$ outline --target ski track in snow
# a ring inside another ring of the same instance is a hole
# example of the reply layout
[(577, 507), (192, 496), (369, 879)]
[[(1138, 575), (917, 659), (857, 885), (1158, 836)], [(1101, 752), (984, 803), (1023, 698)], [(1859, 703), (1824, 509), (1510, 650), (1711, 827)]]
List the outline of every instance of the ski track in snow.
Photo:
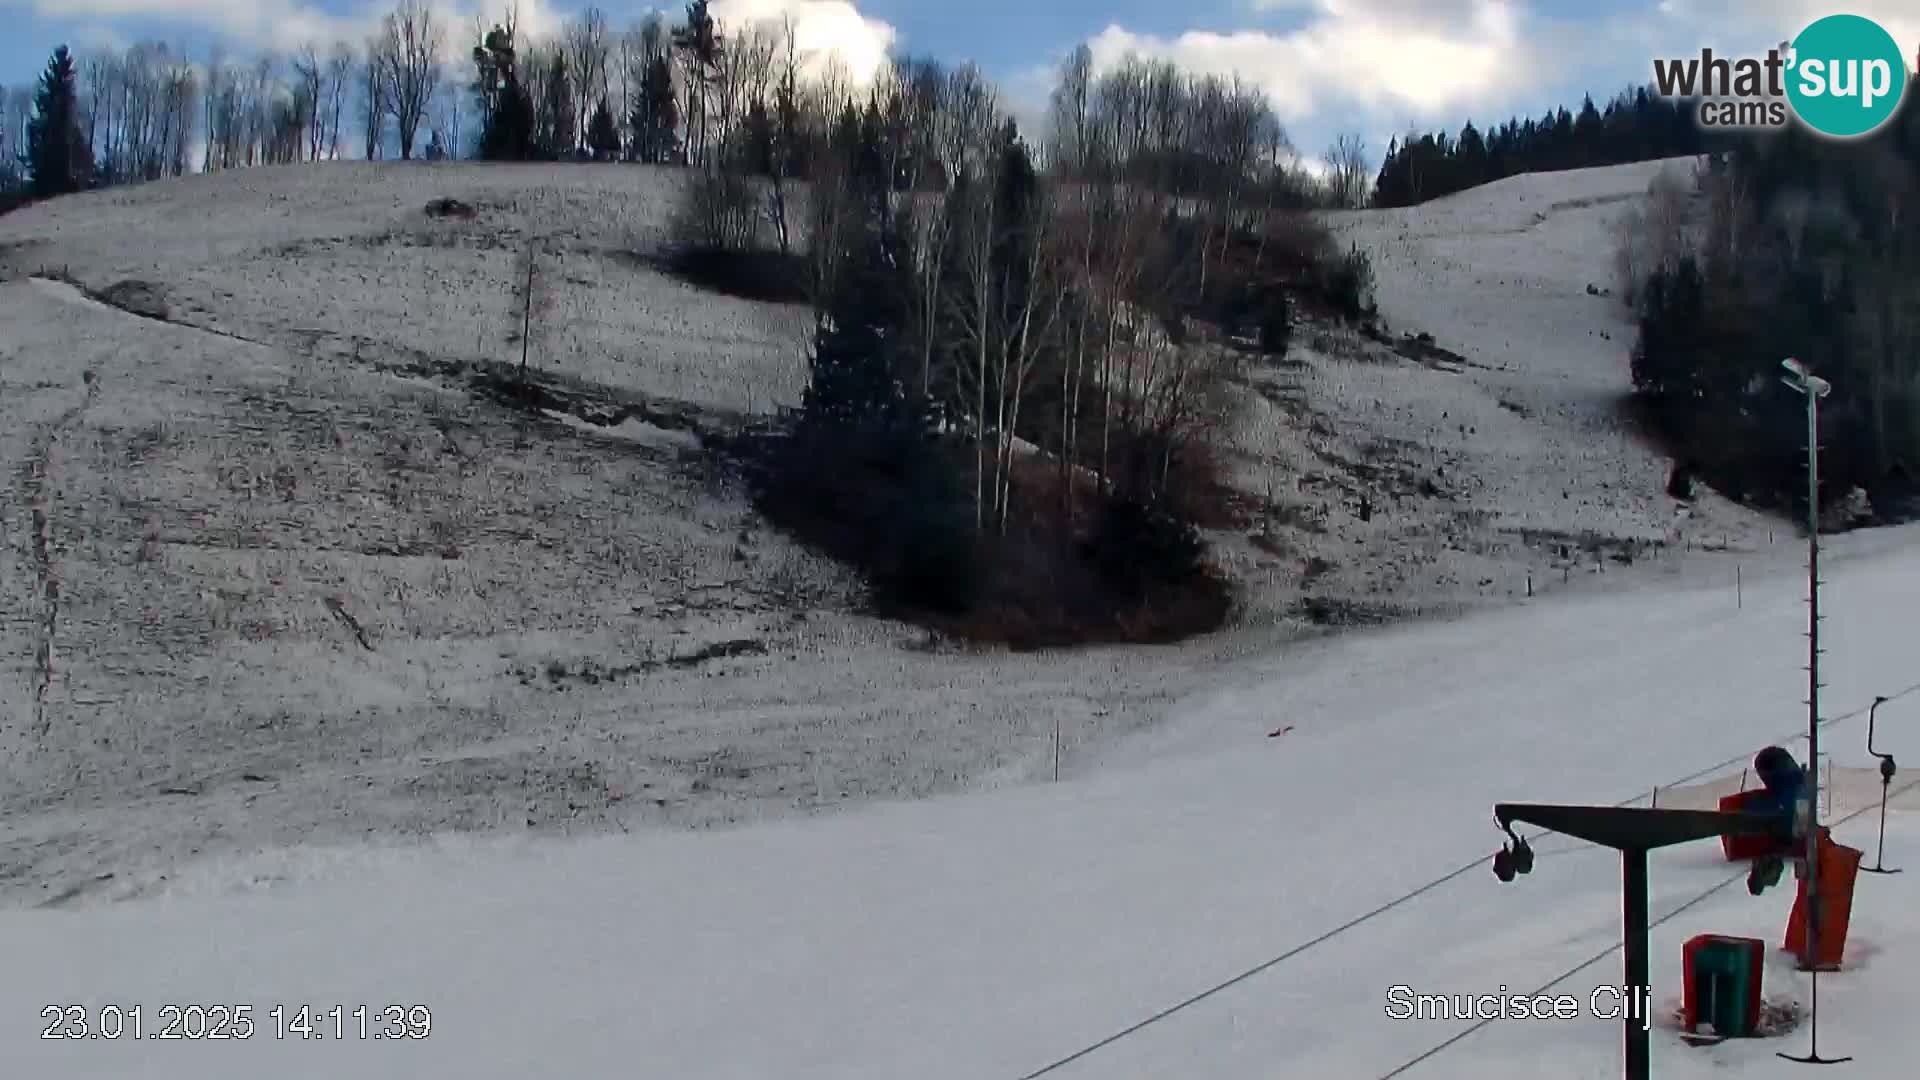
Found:
[(43, 608), (41, 637), (36, 649), (37, 678), (34, 701), (34, 732), (42, 738), (47, 734), (46, 699), (54, 678), (60, 602), (60, 581), (54, 549), (54, 521), (58, 479), (53, 476), (57, 443), (62, 433), (78, 422), (95, 399), (97, 386), (89, 372), (82, 402), (60, 416), (37, 440), (21, 469), (18, 485), (31, 517), (33, 560)]

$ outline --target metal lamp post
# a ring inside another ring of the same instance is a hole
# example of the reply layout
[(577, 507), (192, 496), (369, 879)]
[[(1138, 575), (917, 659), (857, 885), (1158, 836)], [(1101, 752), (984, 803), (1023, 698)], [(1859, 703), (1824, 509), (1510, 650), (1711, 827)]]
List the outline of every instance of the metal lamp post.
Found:
[(1884, 842), (1886, 813), (1890, 784), (1896, 773), (1896, 763), (1892, 754), (1879, 751), (1874, 744), (1875, 720), (1878, 708), (1889, 700), (1886, 696), (1877, 696), (1870, 707), (1867, 746), (1869, 754), (1880, 759), (1879, 770), (1883, 788), (1880, 810), (1879, 838), (1875, 865), (1871, 867), (1862, 867), (1862, 871), (1877, 874), (1898, 874), (1902, 869), (1884, 867)]
[(1819, 675), (1819, 553), (1818, 402), (1832, 391), (1831, 383), (1816, 376), (1795, 358), (1782, 361), (1790, 376), (1781, 380), (1807, 400), (1808, 559), (1809, 603), (1808, 642), (1808, 735), (1807, 800), (1805, 854), (1806, 931), (1805, 936), (1805, 968), (1810, 974), (1810, 1050), (1804, 1058), (1781, 1053), (1782, 1058), (1812, 1064), (1829, 1064), (1851, 1059), (1822, 1059), (1818, 1053), (1818, 943), (1821, 909), (1818, 887), (1819, 849)]

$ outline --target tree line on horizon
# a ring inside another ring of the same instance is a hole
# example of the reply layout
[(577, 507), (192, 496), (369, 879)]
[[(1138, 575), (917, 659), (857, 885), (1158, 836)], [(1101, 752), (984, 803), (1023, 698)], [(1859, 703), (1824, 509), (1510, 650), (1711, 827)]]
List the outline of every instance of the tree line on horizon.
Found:
[(1374, 183), (1373, 205), (1382, 208), (1411, 206), (1518, 174), (1623, 164), (1699, 154), (1725, 141), (1698, 128), (1689, 104), (1657, 95), (1649, 86), (1624, 90), (1601, 109), (1588, 94), (1577, 113), (1561, 106), (1537, 119), (1516, 117), (1483, 132), (1469, 120), (1457, 135), (1412, 132), (1391, 142)]
[[(653, 11), (625, 30), (615, 30), (604, 11), (591, 7), (567, 22), (550, 41), (526, 38), (510, 4), (499, 21), (471, 26), (472, 77), (461, 79), (451, 31), (422, 0), (400, 0), (366, 42), (309, 43), (286, 55), (229, 56), (215, 50), (202, 60), (159, 40), (67, 58), (71, 70), (55, 84), (82, 146), (70, 155), (87, 173), (40, 185), (50, 191), (147, 180), (226, 168), (339, 159), (349, 146), (374, 161), (396, 148), (401, 159), (580, 160), (702, 165), (710, 153), (740, 153), (741, 132), (764, 131), (803, 107), (805, 97), (844, 98), (853, 79), (832, 60), (782, 89), (768, 86), (778, 59), (793, 60), (792, 26), (763, 20), (723, 33), (702, 0), (692, 0), (678, 25)], [(1518, 173), (1630, 162), (1702, 152), (1709, 143), (1683, 106), (1641, 87), (1620, 93), (1602, 109), (1592, 101), (1482, 131), (1470, 122), (1458, 133), (1410, 133), (1393, 141), (1375, 173), (1358, 136), (1344, 135), (1321, 156), (1325, 169), (1307, 171), (1295, 156), (1283, 203), (1319, 207), (1411, 205)], [(24, 191), (31, 175), (28, 140), (48, 89), (44, 75), (38, 87), (0, 88), (0, 190)], [(882, 76), (910, 81), (923, 58), (897, 57)]]
[[(214, 51), (201, 60), (163, 41), (142, 41), (122, 50), (96, 49), (81, 57), (59, 45), (36, 86), (0, 88), (0, 190), (43, 197), (93, 188), (241, 167), (339, 159), (350, 140), (371, 160), (396, 143), (403, 158), (413, 158), (423, 125), (443, 147), (458, 136), (459, 101), (442, 89), (443, 29), (423, 0), (400, 0), (365, 43), (308, 44), (285, 56), (267, 52), (246, 60)], [(57, 143), (63, 151), (35, 149)]]
[[(144, 40), (124, 49), (59, 50), (63, 71), (50, 86), (62, 115), (50, 128), (86, 166), (33, 185), (44, 193), (151, 180), (229, 168), (335, 160), (349, 156), (443, 159), (615, 161), (701, 165), (711, 153), (735, 153), (742, 128), (771, 126), (808, 104), (847, 97), (856, 81), (838, 58), (807, 59), (807, 76), (777, 91), (766, 83), (778, 60), (793, 67), (795, 45), (791, 23), (763, 20), (721, 30), (703, 0), (691, 0), (678, 24), (655, 11), (619, 30), (602, 10), (588, 7), (544, 41), (526, 36), (510, 3), (501, 18), (454, 29), (421, 0), (400, 0), (366, 41), (310, 42), (289, 52), (240, 55), (214, 48), (201, 56), (162, 40)], [(1284, 202), (1314, 206), (1363, 205), (1371, 167), (1357, 136), (1345, 136), (1325, 154), (1327, 180), (1294, 157)], [(43, 101), (55, 108), (45, 76), (37, 86), (0, 87), (0, 191), (25, 192), (32, 179), (27, 144)], [(881, 66), (882, 80), (910, 81), (928, 59), (899, 55)], [(471, 77), (459, 74), (471, 57)]]

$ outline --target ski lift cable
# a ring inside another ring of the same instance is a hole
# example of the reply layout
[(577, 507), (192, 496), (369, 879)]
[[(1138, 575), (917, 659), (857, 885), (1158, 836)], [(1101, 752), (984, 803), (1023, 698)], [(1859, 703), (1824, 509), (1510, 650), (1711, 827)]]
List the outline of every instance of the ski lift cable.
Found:
[[(1672, 781), (1659, 785), (1663, 788), (1670, 788), (1696, 780), (1744, 760), (1747, 755), (1742, 753)], [(1868, 714), (1872, 705), (1858, 707), (1846, 713), (1832, 716), (1820, 721), (1820, 727), (1825, 728)], [(1883, 701), (1890, 703), (1920, 692), (1920, 682), (1886, 696)], [(1796, 731), (1780, 738), (1777, 742), (1806, 741), (1805, 731)]]
[(1414, 890), (1384, 904), (1227, 980), (1189, 997), (1072, 1054), (1024, 1076), (1020, 1080), (1033, 1080), (1064, 1067), (1210, 997), (1245, 981), (1442, 885), (1470, 871), (1483, 867), (1486, 856), (1481, 856), (1461, 867)]
[[(1253, 967), (1163, 1009), (1119, 1031), (1023, 1076), (1019, 1080), (1036, 1080), (1118, 1042), (1154, 1024), (1275, 967), (1486, 864), (1487, 856), (1483, 854), (1455, 869)], [(1658, 787), (1673, 787), (1703, 777), (1747, 758), (1744, 752)], [(1826, 727), (1867, 713), (1870, 706), (1864, 706), (1821, 722)], [(1885, 698), (1892, 701), (1920, 692), (1919, 682)], [(1644, 793), (1611, 804), (1616, 807), (1627, 807), (1649, 797)], [(1474, 1030), (1470, 1029), (1430, 1052), (1429, 1056)], [(1606, 956), (1618, 945), (1578, 968), (1575, 972)], [(1526, 838), (1533, 841), (1549, 834), (1545, 829)], [(1678, 914), (1683, 908), (1670, 913), (1661, 920)], [(1387, 1076), (1394, 1076), (1417, 1061)]]
[[(1459, 1043), (1492, 1023), (1498, 1017), (1485, 1017), (1391, 1071), (1382, 1075), (1379, 1080), (1392, 1080)], [(1660, 926), (1748, 876), (1746, 871), (1741, 871), (1712, 886), (1649, 924), (1649, 928)], [(1586, 960), (1555, 977), (1526, 996), (1533, 997), (1541, 995), (1618, 951), (1624, 942), (1616, 942)], [(1836, 820), (1828, 823), (1827, 828), (1843, 824), (1879, 806), (1877, 802), (1859, 808)], [(1896, 795), (1920, 787), (1920, 779), (1915, 779), (1897, 788)]]

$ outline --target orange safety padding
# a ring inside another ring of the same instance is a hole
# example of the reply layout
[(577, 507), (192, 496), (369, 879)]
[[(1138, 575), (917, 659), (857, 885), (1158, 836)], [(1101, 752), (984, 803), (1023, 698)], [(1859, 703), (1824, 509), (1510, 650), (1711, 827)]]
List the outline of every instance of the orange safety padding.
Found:
[(1806, 880), (1802, 878), (1786, 931), (1783, 950), (1795, 953), (1803, 966), (1816, 966), (1823, 969), (1839, 968), (1850, 921), (1851, 902), (1864, 853), (1858, 849), (1836, 843), (1824, 836), (1817, 850), (1819, 859), (1818, 876), (1822, 915), (1817, 944), (1820, 955), (1809, 965), (1806, 950)]
[[(1726, 861), (1733, 862), (1753, 859), (1771, 853), (1775, 845), (1771, 838), (1764, 836), (1722, 834), (1721, 842)], [(1722, 797), (1718, 801), (1718, 808), (1721, 812), (1736, 813), (1745, 812), (1752, 800), (1765, 797), (1767, 793), (1763, 790), (1751, 790)]]

